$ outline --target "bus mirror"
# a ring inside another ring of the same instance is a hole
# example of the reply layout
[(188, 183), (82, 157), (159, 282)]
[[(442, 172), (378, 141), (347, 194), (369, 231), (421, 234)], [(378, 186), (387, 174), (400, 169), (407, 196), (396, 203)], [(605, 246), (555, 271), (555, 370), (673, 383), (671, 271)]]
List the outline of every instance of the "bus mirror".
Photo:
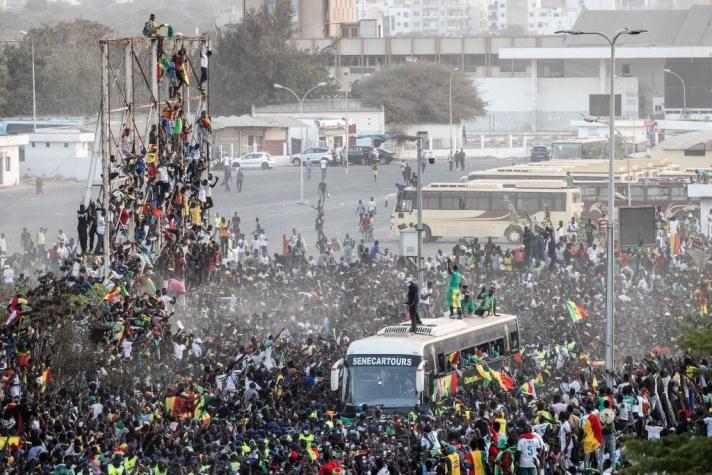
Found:
[(417, 393), (423, 393), (425, 386), (425, 366), (426, 362), (422, 361), (417, 368), (416, 373), (416, 379), (415, 383)]
[(332, 365), (330, 379), (330, 385), (331, 391), (338, 391), (340, 385), (341, 373), (343, 369), (344, 361), (342, 358)]

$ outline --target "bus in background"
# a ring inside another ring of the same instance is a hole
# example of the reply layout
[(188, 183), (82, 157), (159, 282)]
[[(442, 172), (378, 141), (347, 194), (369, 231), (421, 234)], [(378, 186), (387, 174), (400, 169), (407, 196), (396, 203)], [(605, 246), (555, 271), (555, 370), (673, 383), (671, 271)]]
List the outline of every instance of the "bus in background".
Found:
[[(590, 138), (577, 138), (553, 141), (551, 149), (551, 159), (556, 160), (594, 160), (607, 159), (608, 155), (608, 140), (604, 138), (592, 137)], [(637, 140), (627, 136), (623, 141), (617, 140), (615, 156), (619, 158), (634, 157), (645, 157), (649, 146), (649, 141), (646, 139)]]
[[(691, 214), (699, 219), (700, 207), (699, 200), (691, 200), (687, 194), (688, 179), (656, 178), (651, 178), (634, 181), (630, 183), (631, 206), (649, 206), (660, 207), (666, 218), (674, 216), (678, 218), (686, 217)], [(591, 218), (595, 223), (607, 209), (607, 183), (598, 181), (576, 181), (574, 185), (580, 188), (583, 202), (583, 218)], [(615, 207), (628, 206), (628, 182), (617, 182), (615, 186)]]
[(587, 160), (606, 159), (608, 155), (607, 150), (607, 140), (598, 138), (573, 138), (575, 139), (560, 140), (552, 142), (551, 151), (551, 160)]
[(475, 384), (474, 368), (466, 368), (456, 363), (476, 354), (492, 369), (500, 369), (502, 358), (510, 356), (519, 350), (520, 340), (517, 316), (501, 314), (483, 319), (477, 318), (468, 318), (457, 320), (447, 318), (427, 319), (412, 334), (410, 323), (406, 322), (385, 327), (372, 336), (351, 342), (344, 358), (334, 363), (331, 369), (330, 387), (332, 391), (340, 391), (340, 399), (347, 413), (355, 413), (364, 405), (375, 406), (390, 412), (408, 412), (417, 404), (432, 400), (439, 379), (451, 377), (459, 368), (458, 387), (465, 387), (469, 384)]
[[(464, 183), (433, 183), (423, 188), (423, 239), (475, 237), (505, 238), (512, 243), (521, 242), (525, 225), (533, 227), (538, 223), (543, 223), (548, 209), (552, 225), (561, 221), (568, 222), (572, 216), (580, 218), (583, 208), (579, 188), (567, 187), (561, 180), (555, 181), (522, 180), (505, 182), (489, 180), (477, 180)], [(391, 232), (398, 237), (402, 229), (415, 228), (417, 221), (416, 192), (413, 188), (408, 188), (398, 194), (396, 204), (391, 215)]]

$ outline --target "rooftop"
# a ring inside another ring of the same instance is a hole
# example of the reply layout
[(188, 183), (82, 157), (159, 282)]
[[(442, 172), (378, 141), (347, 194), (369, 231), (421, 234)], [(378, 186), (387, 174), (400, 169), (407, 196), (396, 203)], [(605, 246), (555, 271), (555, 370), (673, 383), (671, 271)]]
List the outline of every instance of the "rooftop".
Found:
[[(577, 19), (572, 29), (588, 32), (600, 32), (610, 36), (624, 27), (648, 30), (643, 34), (622, 38), (620, 44), (624, 46), (654, 46), (659, 47), (682, 46), (707, 46), (712, 45), (712, 7), (704, 5), (695, 5), (686, 10), (633, 10), (629, 11), (613, 10), (583, 10)], [(567, 36), (566, 46), (601, 46), (603, 39), (591, 35)]]
[(212, 126), (214, 130), (219, 130), (224, 128), (233, 127), (237, 128), (244, 127), (271, 128), (280, 128), (299, 127), (303, 125), (294, 118), (281, 116), (272, 116), (268, 118), (259, 118), (246, 114), (239, 116), (220, 116), (212, 119)]
[(706, 130), (680, 134), (667, 139), (656, 146), (655, 149), (670, 150), (685, 150), (699, 144), (712, 145), (712, 129)]
[[(382, 107), (373, 107), (365, 105), (357, 100), (348, 100), (337, 98), (326, 98), (320, 99), (308, 100), (304, 102), (304, 113), (325, 113), (338, 112), (345, 113), (348, 109), (348, 112), (381, 112)], [(253, 106), (252, 114), (297, 114), (301, 111), (298, 102), (289, 102), (291, 103), (272, 104), (261, 106)]]

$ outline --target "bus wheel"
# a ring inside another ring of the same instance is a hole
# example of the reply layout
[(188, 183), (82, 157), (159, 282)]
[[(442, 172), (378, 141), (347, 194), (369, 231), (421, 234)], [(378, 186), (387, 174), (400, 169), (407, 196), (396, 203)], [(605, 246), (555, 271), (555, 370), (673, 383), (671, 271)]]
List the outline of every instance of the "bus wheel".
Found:
[(522, 229), (518, 226), (512, 225), (505, 230), (505, 238), (509, 241), (507, 242), (515, 244), (517, 243), (521, 243), (522, 239), (523, 233)]

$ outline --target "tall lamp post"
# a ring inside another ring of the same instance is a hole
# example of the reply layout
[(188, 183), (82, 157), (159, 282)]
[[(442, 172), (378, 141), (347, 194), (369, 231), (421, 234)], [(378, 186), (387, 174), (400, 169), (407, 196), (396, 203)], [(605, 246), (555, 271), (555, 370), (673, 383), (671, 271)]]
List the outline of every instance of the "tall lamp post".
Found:
[(453, 122), (452, 115), (453, 117), (452, 110), (452, 83), (453, 77), (455, 72), (459, 71), (459, 68), (452, 68), (449, 79), (449, 126), (450, 140), (450, 144), (451, 154), (455, 147), (454, 142), (454, 135), (452, 130)]
[(664, 70), (665, 73), (670, 74), (678, 78), (682, 85), (683, 93), (683, 105), (682, 114), (683, 118), (687, 118), (687, 111), (686, 90), (686, 86), (684, 81), (682, 77), (677, 73), (676, 73), (670, 69), (666, 68)]
[(327, 82), (320, 82), (309, 90), (301, 97), (292, 89), (276, 83), (272, 86), (276, 89), (280, 89), (288, 91), (297, 99), (300, 107), (300, 116), (301, 128), (300, 126), (301, 145), (299, 165), (300, 171), (300, 198), (299, 203), (303, 204), (305, 203), (304, 196), (304, 168), (303, 164), (304, 156), (304, 128), (303, 105), (306, 98), (311, 92), (320, 87), (326, 86)]
[(554, 33), (572, 35), (576, 36), (585, 35), (599, 36), (607, 41), (610, 47), (610, 58), (609, 73), (610, 77), (609, 106), (609, 159), (608, 182), (608, 225), (606, 283), (606, 352), (605, 356), (606, 370), (606, 380), (608, 387), (613, 387), (615, 366), (614, 361), (614, 260), (614, 222), (615, 218), (614, 199), (614, 175), (613, 164), (615, 151), (614, 142), (615, 129), (614, 125), (615, 117), (615, 48), (617, 40), (625, 35), (637, 35), (647, 31), (640, 29), (631, 29), (627, 27), (619, 30), (611, 37), (599, 32), (586, 32), (578, 30), (559, 30)]

